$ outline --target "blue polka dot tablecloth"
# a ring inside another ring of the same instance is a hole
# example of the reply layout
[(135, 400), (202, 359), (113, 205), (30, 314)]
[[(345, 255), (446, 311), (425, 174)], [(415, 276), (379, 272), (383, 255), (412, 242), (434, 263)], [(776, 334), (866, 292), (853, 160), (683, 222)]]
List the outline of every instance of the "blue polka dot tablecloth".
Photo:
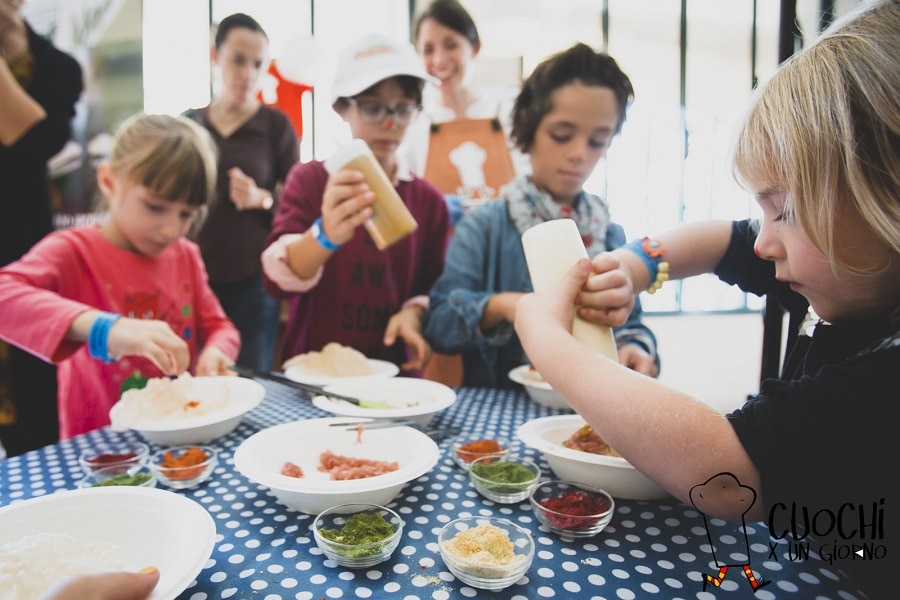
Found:
[[(434, 470), (408, 483), (390, 505), (407, 522), (401, 543), (389, 561), (364, 569), (344, 569), (326, 558), (317, 547), (310, 530), (314, 516), (296, 512), (278, 503), (268, 490), (251, 482), (234, 469), (233, 454), (244, 439), (266, 427), (299, 419), (332, 416), (313, 406), (305, 392), (263, 381), (267, 391), (266, 399), (230, 434), (212, 443), (219, 451), (220, 462), (211, 479), (197, 488), (175, 492), (195, 500), (213, 516), (217, 530), (215, 547), (204, 569), (178, 599), (187, 600), (238, 598), (319, 600), (344, 598), (449, 599), (473, 597), (521, 599), (671, 599), (676, 598), (772, 600), (786, 598), (848, 599), (865, 598), (842, 572), (814, 553), (797, 557), (796, 550), (773, 539), (763, 524), (738, 525), (710, 518), (708, 529), (701, 513), (675, 500), (641, 501), (618, 500), (611, 524), (597, 536), (585, 539), (563, 538), (539, 526), (528, 503), (498, 505), (480, 496), (449, 456), (451, 439), (440, 440), (442, 455)], [(536, 545), (534, 563), (523, 578), (503, 591), (489, 592), (468, 587), (448, 572), (437, 550), (437, 530), (454, 518), (470, 515), (495, 515), (512, 521), (531, 531)], [(0, 506), (76, 487), (82, 475), (78, 460), (79, 451), (101, 441), (140, 438), (136, 433), (100, 430), (0, 462)], [(462, 432), (515, 440), (516, 428), (529, 419), (562, 413), (533, 403), (523, 391), (459, 388), (457, 402), (434, 417), (432, 426), (458, 426)], [(553, 477), (548, 465), (536, 451), (515, 441), (518, 451), (538, 462), (547, 477)], [(707, 573), (720, 584), (703, 585)], [(754, 591), (750, 581), (762, 586)]]

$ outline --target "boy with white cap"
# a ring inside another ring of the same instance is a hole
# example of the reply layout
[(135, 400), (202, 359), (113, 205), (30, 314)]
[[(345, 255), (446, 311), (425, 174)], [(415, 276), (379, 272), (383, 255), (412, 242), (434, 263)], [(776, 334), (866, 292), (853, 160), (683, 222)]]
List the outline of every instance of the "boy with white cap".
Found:
[[(419, 226), (414, 232), (386, 249), (378, 251), (363, 225), (371, 215), (375, 196), (358, 171), (343, 169), (329, 176), (321, 160), (295, 165), (288, 175), (262, 260), (268, 289), (274, 296), (290, 300), (290, 311), (282, 348), (282, 358), (321, 349), (330, 341), (352, 347), (369, 357), (393, 362), (406, 371), (419, 371), (426, 365), (432, 350), (421, 334), (429, 289), (442, 271), (449, 228), (448, 214), (442, 195), (428, 183), (412, 174), (396, 153), (409, 125), (421, 109), (422, 88), (429, 79), (411, 43), (369, 34), (346, 47), (339, 55), (332, 93), (332, 107), (349, 125), (353, 136), (366, 142)], [(291, 263), (286, 262), (290, 247)]]

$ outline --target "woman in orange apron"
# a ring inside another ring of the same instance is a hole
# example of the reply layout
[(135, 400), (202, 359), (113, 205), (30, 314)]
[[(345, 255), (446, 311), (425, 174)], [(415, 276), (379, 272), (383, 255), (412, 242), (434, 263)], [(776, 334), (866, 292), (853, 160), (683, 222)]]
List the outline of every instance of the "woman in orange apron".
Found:
[(424, 109), (408, 136), (407, 153), (412, 170), (447, 195), (452, 218), (461, 216), (461, 210), (469, 206), (480, 204), (497, 196), (500, 188), (511, 180), (516, 173), (507, 134), (510, 110), (517, 90), (508, 86), (472, 86), (473, 62), (481, 47), (478, 31), (470, 15), (457, 0), (435, 0), (417, 19), (414, 30), (416, 47), (428, 73), (439, 80), (439, 84), (427, 87), (423, 100)]
[[(457, 0), (435, 0), (416, 18), (413, 39), (428, 74), (439, 80), (439, 84), (426, 86), (423, 98), (423, 111), (407, 133), (405, 154), (412, 171), (432, 184), (445, 195), (452, 225), (456, 223), (467, 209), (497, 197), (501, 187), (514, 178), (513, 151), (507, 136), (510, 110), (518, 90), (503, 86), (472, 86), (473, 62), (481, 47), (480, 37), (472, 17)], [(460, 357), (435, 354), (422, 376), (451, 385), (459, 385), (463, 376)]]

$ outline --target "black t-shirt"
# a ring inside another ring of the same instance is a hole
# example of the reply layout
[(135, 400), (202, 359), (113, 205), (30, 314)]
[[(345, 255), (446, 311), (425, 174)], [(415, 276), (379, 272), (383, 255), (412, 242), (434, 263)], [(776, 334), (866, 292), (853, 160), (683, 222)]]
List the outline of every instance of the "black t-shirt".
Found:
[[(900, 451), (900, 347), (897, 323), (872, 321), (836, 325), (819, 323), (811, 337), (800, 337), (779, 380), (763, 381), (760, 394), (727, 417), (761, 475), (761, 495), (774, 537), (787, 531), (787, 541), (805, 543), (827, 552), (833, 546), (851, 546), (848, 557), (834, 562), (862, 575), (856, 580), (864, 590), (879, 591), (888, 577), (886, 560), (859, 558), (852, 546), (882, 546), (889, 557), (900, 549), (893, 523), (900, 520), (900, 469), (896, 466)], [(736, 223), (730, 248), (716, 272), (723, 280), (741, 285), (749, 281), (748, 291), (768, 291), (789, 298), (791, 291), (775, 280), (772, 265), (756, 257), (751, 249), (755, 235), (749, 221)], [(803, 539), (804, 510), (819, 534)], [(794, 510), (800, 527), (795, 535), (791, 524)]]
[(83, 90), (82, 72), (79, 63), (38, 35), (26, 25), (30, 52), (33, 56), (32, 79), (25, 91), (45, 109), (47, 117), (35, 125), (19, 140), (11, 146), (0, 145), (0, 265), (5, 265), (19, 258), (53, 228), (46, 161), (62, 149), (71, 136), (71, 120), (75, 114), (75, 106)]

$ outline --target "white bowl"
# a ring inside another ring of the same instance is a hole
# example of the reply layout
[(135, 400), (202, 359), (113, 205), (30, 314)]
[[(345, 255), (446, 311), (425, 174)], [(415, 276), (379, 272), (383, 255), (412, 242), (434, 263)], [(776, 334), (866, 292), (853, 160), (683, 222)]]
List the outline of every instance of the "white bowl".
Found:
[(567, 448), (561, 444), (586, 423), (578, 414), (543, 417), (531, 420), (520, 426), (517, 431), (518, 438), (525, 444), (542, 452), (550, 467), (559, 479), (571, 482), (577, 482), (605, 490), (615, 498), (643, 500), (668, 497), (668, 493), (661, 487), (631, 465), (625, 458), (595, 454)]
[[(341, 427), (330, 427), (331, 423), (345, 422), (345, 418), (332, 417), (298, 421), (270, 427), (251, 436), (239, 446), (234, 455), (235, 468), (253, 482), (267, 487), (281, 503), (300, 512), (316, 514), (335, 506), (348, 503), (365, 503), (387, 505), (399, 493), (406, 483), (430, 471), (439, 459), (440, 450), (433, 440), (418, 430), (403, 426), (363, 431), (359, 443), (357, 431)], [(336, 481), (330, 479), (330, 475), (319, 470), (320, 456), (326, 450), (338, 455), (399, 463), (396, 471), (362, 479)], [(286, 461), (302, 468), (303, 478), (291, 477), (280, 473)]]
[[(160, 579), (149, 600), (163, 600), (175, 598), (191, 584), (206, 564), (214, 547), (216, 536), (216, 524), (210, 513), (198, 503), (182, 495), (155, 488), (115, 486), (65, 491), (18, 502), (0, 509), (0, 545), (18, 542), (27, 536), (65, 534), (84, 544), (116, 545), (125, 570), (134, 571), (152, 565), (160, 570)], [(21, 574), (33, 584), (31, 576), (36, 575), (39, 581), (56, 582), (61, 576), (47, 571), (46, 567), (37, 560), (31, 572)]]
[(571, 411), (573, 410), (565, 400), (564, 398), (554, 391), (550, 384), (540, 379), (540, 375), (537, 371), (531, 370), (530, 365), (526, 364), (515, 368), (510, 371), (508, 375), (511, 380), (524, 386), (527, 393), (536, 403), (549, 408)]
[(244, 414), (257, 406), (263, 399), (266, 393), (265, 388), (258, 382), (243, 377), (195, 377), (190, 380), (190, 396), (196, 394), (197, 398), (224, 399), (224, 405), (201, 415), (191, 416), (171, 416), (159, 417), (129, 414), (124, 399), (117, 402), (110, 411), (112, 430), (133, 429), (137, 431), (147, 440), (155, 444), (167, 446), (208, 443), (233, 431), (241, 421)]
[(348, 382), (326, 386), (326, 390), (334, 393), (375, 402), (396, 403), (399, 407), (393, 408), (365, 408), (340, 400), (336, 400), (323, 396), (318, 396), (313, 399), (313, 404), (319, 408), (337, 415), (351, 417), (374, 418), (397, 418), (408, 419), (423, 425), (427, 424), (436, 413), (452, 405), (456, 400), (456, 392), (451, 388), (435, 381), (403, 377), (395, 378)]

